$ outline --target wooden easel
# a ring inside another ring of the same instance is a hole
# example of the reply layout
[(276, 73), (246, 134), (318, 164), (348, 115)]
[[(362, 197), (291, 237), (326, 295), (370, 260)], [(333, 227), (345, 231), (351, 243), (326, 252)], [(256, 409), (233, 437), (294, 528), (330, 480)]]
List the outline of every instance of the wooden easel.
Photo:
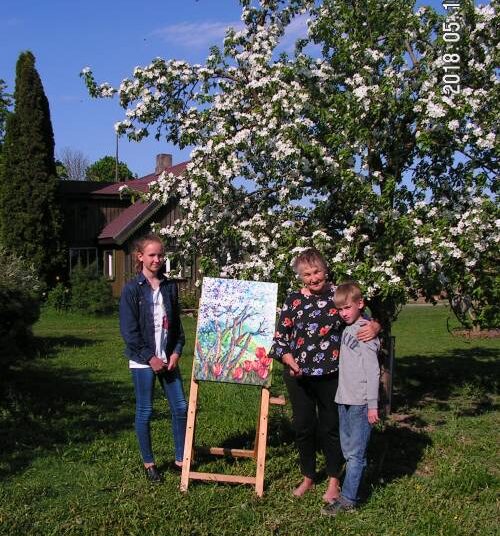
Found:
[(188, 491), (189, 480), (202, 480), (216, 482), (224, 482), (254, 485), (256, 493), (259, 497), (263, 496), (268, 423), (269, 404), (284, 405), (285, 401), (284, 397), (271, 397), (268, 388), (262, 387), (260, 409), (257, 425), (254, 449), (250, 450), (214, 447), (205, 450), (211, 454), (216, 455), (252, 458), (256, 459), (256, 476), (252, 477), (214, 473), (207, 473), (191, 471), (191, 464), (194, 458), (195, 449), (194, 444), (198, 392), (198, 382), (194, 380), (194, 365), (191, 382), (186, 433), (183, 466), (180, 486), (180, 490), (184, 492)]

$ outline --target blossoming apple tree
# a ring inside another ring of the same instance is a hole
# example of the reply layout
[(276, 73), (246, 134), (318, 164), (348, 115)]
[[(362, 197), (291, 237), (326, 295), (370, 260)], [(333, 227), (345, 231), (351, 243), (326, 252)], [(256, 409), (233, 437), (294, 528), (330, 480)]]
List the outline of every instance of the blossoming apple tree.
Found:
[[(477, 8), (467, 0), (441, 16), (428, 6), (417, 9), (407, 0), (323, 0), (242, 0), (242, 29), (228, 29), (222, 48), (213, 47), (204, 65), (156, 58), (147, 66), (139, 68), (117, 88), (97, 83), (90, 68), (82, 71), (92, 96), (110, 97), (118, 93), (126, 117), (116, 125), (117, 132), (137, 141), (152, 133), (182, 147), (194, 146), (186, 172), (181, 178), (164, 173), (152, 187), (149, 197), (165, 203), (173, 196), (177, 197), (184, 217), (159, 232), (178, 241), (180, 254), (195, 251), (201, 256), (204, 274), (279, 281), (283, 292), (294, 282), (289, 263), (300, 248), (316, 245), (330, 261), (333, 280), (352, 278), (363, 283), (374, 315), (388, 326), (407, 299), (422, 294), (430, 300), (443, 290), (461, 321), (484, 325), (498, 322), (498, 277), (495, 270), (499, 235), (499, 222), (494, 179), (498, 169), (495, 141), (498, 113), (498, 0)], [(280, 44), (292, 20), (307, 17), (307, 31), (291, 53), (280, 52)]]

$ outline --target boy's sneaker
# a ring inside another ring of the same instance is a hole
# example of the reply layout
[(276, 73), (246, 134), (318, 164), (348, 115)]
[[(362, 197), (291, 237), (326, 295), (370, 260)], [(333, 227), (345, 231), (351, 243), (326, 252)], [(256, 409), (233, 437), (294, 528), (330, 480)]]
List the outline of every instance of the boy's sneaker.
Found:
[(145, 473), (148, 480), (153, 483), (159, 483), (163, 481), (162, 477), (157, 468), (155, 464), (146, 468), (145, 469)]
[(344, 503), (339, 500), (336, 500), (331, 502), (325, 506), (321, 510), (321, 514), (331, 516), (335, 516), (342, 512), (352, 512), (356, 509), (353, 505), (349, 505)]

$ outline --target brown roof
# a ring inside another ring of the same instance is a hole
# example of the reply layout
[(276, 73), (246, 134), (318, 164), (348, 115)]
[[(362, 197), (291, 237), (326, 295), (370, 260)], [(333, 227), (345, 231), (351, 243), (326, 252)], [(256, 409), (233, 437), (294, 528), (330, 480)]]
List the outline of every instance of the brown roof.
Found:
[(123, 244), (130, 235), (134, 232), (151, 216), (158, 210), (160, 204), (156, 202), (146, 203), (142, 201), (137, 201), (122, 212), (104, 228), (98, 236), (98, 240), (100, 244), (115, 244), (119, 245)]
[[(124, 185), (141, 192), (147, 192), (149, 188), (149, 183), (158, 179), (158, 175), (153, 173), (137, 179), (109, 184), (95, 192), (101, 195), (115, 195), (119, 194), (119, 189)], [(185, 171), (188, 162), (183, 162), (164, 170), (177, 176), (181, 174)]]
[[(117, 196), (121, 195), (119, 189), (125, 185), (136, 191), (143, 192), (147, 192), (149, 188), (149, 183), (158, 179), (159, 175), (152, 173), (137, 179), (127, 181), (106, 183), (102, 182), (82, 181), (67, 181), (61, 180), (59, 183), (60, 190), (65, 193), (86, 193), (94, 195)], [(171, 167), (165, 170), (177, 176), (182, 174), (185, 170), (188, 162), (182, 162)]]
[[(159, 202), (152, 202), (146, 203), (142, 201), (137, 201), (122, 212), (103, 229), (98, 237), (99, 244), (114, 244), (121, 245), (150, 217), (160, 208)], [(120, 194), (119, 188), (125, 185), (129, 186), (132, 190), (143, 192), (147, 192), (149, 188), (149, 183), (157, 179), (159, 176), (154, 173), (135, 180), (109, 184), (102, 188), (91, 192), (94, 194), (110, 196)], [(177, 176), (183, 173), (187, 165), (187, 161), (171, 167), (166, 170)]]

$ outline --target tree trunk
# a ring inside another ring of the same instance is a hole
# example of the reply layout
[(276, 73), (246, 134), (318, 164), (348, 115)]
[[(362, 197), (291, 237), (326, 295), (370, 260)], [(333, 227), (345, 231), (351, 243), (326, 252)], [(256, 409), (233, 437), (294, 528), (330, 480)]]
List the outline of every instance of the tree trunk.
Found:
[(381, 339), (381, 349), (379, 355), (379, 361), (381, 369), (380, 384), (380, 400), (379, 405), (381, 409), (386, 416), (390, 414), (392, 410), (392, 402), (393, 382), (395, 347), (395, 337), (389, 334), (384, 333)]
[(380, 377), (379, 406), (381, 412), (387, 416), (391, 413), (392, 409), (393, 376), (394, 372), (395, 342), (395, 337), (392, 336), (391, 329), (391, 320), (394, 316), (392, 309), (381, 300), (375, 298), (374, 300), (370, 301), (369, 305), (373, 318), (377, 320), (382, 326), (382, 330), (379, 336), (381, 342), (381, 346), (379, 354), (379, 361), (381, 373)]

